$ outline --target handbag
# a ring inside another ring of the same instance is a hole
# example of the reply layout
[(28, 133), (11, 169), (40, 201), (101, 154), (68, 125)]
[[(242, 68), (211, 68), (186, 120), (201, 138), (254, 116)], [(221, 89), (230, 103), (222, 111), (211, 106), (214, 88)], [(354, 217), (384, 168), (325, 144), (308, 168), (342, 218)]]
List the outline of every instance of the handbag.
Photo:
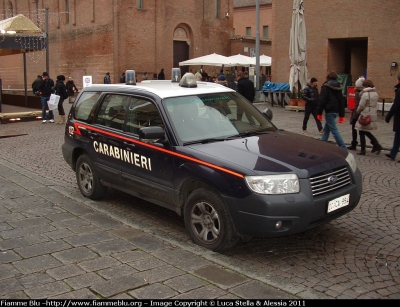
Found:
[(59, 95), (51, 94), (50, 99), (48, 101), (48, 106), (49, 110), (53, 110), (57, 108), (58, 106), (58, 102), (59, 104), (60, 97)]
[(361, 115), (360, 117), (359, 115), (358, 121), (360, 125), (365, 126), (369, 125), (371, 122), (371, 117), (369, 115), (365, 116), (365, 117)]
[[(370, 124), (371, 123), (371, 119), (370, 115), (365, 116), (365, 117), (361, 115), (360, 115), (358, 119), (358, 123), (363, 126), (366, 126)], [(368, 103), (368, 107), (370, 108), (369, 104), (370, 100), (370, 94), (368, 91), (368, 95), (369, 97), (367, 101)]]

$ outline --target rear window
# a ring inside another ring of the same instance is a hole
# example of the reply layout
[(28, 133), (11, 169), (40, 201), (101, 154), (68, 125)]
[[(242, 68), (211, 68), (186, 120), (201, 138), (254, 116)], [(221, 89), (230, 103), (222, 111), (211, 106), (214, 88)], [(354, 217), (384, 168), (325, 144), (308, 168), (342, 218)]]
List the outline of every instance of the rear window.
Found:
[(80, 96), (79, 100), (75, 106), (74, 111), (74, 118), (85, 122), (90, 122), (93, 120), (95, 113), (95, 107), (101, 93), (99, 92), (85, 92)]

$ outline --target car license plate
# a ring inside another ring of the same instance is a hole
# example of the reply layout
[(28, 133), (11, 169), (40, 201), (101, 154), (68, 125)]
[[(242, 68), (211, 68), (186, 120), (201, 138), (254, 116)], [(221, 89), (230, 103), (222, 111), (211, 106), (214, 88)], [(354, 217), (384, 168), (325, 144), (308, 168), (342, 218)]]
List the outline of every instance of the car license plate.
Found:
[(327, 213), (329, 213), (333, 211), (348, 205), (349, 203), (349, 194), (347, 194), (330, 201), (328, 204), (328, 208)]

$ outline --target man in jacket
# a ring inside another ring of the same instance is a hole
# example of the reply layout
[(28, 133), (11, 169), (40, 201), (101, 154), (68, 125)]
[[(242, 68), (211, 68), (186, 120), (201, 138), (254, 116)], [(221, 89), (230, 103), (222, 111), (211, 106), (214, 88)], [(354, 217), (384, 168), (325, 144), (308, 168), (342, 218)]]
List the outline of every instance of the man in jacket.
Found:
[(327, 142), (331, 132), (338, 146), (346, 150), (348, 150), (337, 128), (336, 123), (336, 118), (339, 117), (339, 124), (343, 123), (344, 121), (345, 110), (343, 100), (342, 88), (341, 84), (337, 80), (338, 76), (336, 72), (331, 71), (327, 75), (326, 82), (322, 85), (317, 112), (318, 116), (317, 115), (318, 120), (322, 121), (322, 114), (325, 110), (325, 118), (326, 122), (324, 128), (324, 132), (322, 136), (321, 140)]
[[(393, 124), (393, 131), (395, 132), (392, 149), (391, 148), (390, 154), (386, 154), (386, 156), (392, 160), (394, 160), (395, 159), (400, 147), (400, 73), (397, 77), (397, 84), (395, 87), (395, 96), (394, 101), (390, 109), (385, 118), (385, 122), (389, 123), (392, 117), (394, 117)], [(397, 162), (400, 163), (400, 161)]]
[(160, 80), (165, 80), (164, 68), (162, 68), (160, 72), (157, 76), (157, 79)]
[[(237, 74), (237, 92), (243, 96), (251, 103), (253, 103), (255, 95), (255, 91), (254, 84), (250, 79), (245, 77), (244, 73), (240, 70)], [(237, 120), (242, 120), (243, 113), (245, 113), (246, 117), (247, 117), (250, 124), (254, 124), (254, 120), (251, 116), (247, 116), (246, 112), (238, 108), (237, 113)]]
[(104, 77), (104, 84), (111, 84), (110, 74), (111, 73), (107, 72)]
[[(41, 97), (42, 111), (42, 115), (43, 123), (47, 123), (47, 117), (46, 110), (48, 101), (50, 97), (54, 90), (54, 82), (49, 76), (48, 72), (43, 72), (42, 77), (42, 81), (38, 87), (39, 93)], [(54, 115), (52, 110), (49, 110), (48, 114), (48, 118), (50, 123), (54, 123)]]
[(126, 81), (125, 72), (122, 72), (122, 74), (120, 78), (120, 83), (126, 83)]
[(250, 79), (245, 77), (244, 73), (240, 70), (237, 74), (237, 92), (239, 93), (252, 103), (254, 102), (255, 92), (254, 84)]
[(36, 79), (33, 81), (32, 86), (32, 91), (34, 95), (35, 96), (39, 96), (38, 86), (39, 86), (42, 81), (42, 76), (40, 75), (38, 75)]
[(318, 100), (319, 96), (317, 84), (318, 80), (315, 77), (311, 78), (309, 82), (302, 92), (302, 100), (303, 98), (306, 102), (305, 107), (305, 112), (303, 120), (302, 131), (303, 129), (303, 134), (308, 134), (307, 128), (307, 124), (310, 116), (312, 114), (315, 120), (319, 133), (322, 134), (323, 132), (321, 121), (317, 119), (317, 112)]

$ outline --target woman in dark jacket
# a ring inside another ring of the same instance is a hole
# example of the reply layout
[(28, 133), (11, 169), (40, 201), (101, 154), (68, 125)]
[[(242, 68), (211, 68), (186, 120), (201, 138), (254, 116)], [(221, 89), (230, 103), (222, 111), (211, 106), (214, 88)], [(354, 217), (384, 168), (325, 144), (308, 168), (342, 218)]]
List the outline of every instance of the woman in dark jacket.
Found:
[(391, 108), (386, 116), (385, 120), (388, 124), (393, 116), (394, 117), (393, 126), (393, 131), (395, 132), (393, 144), (390, 154), (386, 154), (386, 156), (392, 160), (394, 160), (395, 159), (400, 147), (400, 73), (397, 77), (397, 81), (398, 83), (395, 87), (395, 98)]
[(66, 83), (66, 87), (68, 95), (69, 101), (69, 103), (74, 103), (75, 91), (78, 92), (78, 90), (73, 81), (72, 77), (69, 77), (69, 79)]
[(64, 99), (68, 96), (66, 87), (64, 83), (65, 79), (65, 75), (58, 75), (55, 87), (56, 94), (60, 96), (60, 99), (58, 104), (58, 108), (59, 116), (57, 120), (56, 124), (64, 124), (66, 121), (65, 112), (63, 106)]

